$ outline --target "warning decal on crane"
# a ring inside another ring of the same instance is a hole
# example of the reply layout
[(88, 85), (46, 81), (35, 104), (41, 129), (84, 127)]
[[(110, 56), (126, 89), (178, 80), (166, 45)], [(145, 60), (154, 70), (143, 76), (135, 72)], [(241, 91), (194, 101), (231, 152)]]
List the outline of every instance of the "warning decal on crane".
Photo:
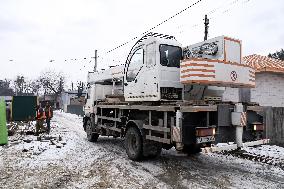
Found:
[(237, 77), (238, 77), (236, 71), (232, 71), (230, 75), (232, 80), (232, 81), (236, 81)]

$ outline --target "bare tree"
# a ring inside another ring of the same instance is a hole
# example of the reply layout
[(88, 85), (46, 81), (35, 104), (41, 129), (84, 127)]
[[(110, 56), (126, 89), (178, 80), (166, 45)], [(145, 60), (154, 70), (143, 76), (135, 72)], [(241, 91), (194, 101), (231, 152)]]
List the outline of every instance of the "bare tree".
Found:
[(25, 77), (21, 75), (18, 75), (14, 81), (14, 89), (16, 93), (16, 95), (37, 95), (39, 90), (40, 86), (39, 82), (36, 80), (32, 80)]
[(77, 95), (78, 97), (82, 96), (85, 86), (84, 82), (80, 81), (81, 82), (77, 82), (77, 92), (78, 90)]
[(14, 95), (14, 92), (10, 85), (11, 81), (11, 80), (6, 79), (4, 80), (0, 80), (0, 96), (10, 96)]
[(16, 94), (17, 95), (23, 95), (24, 91), (24, 89), (25, 77), (21, 75), (18, 75), (14, 81), (14, 86)]
[(24, 91), (25, 93), (29, 93), (32, 94), (37, 95), (39, 94), (39, 90), (41, 85), (40, 84), (37, 80), (26, 80), (24, 86)]
[(52, 70), (49, 70), (42, 72), (38, 80), (40, 83), (43, 89), (45, 94), (52, 93), (54, 94), (54, 99), (56, 103), (59, 95), (63, 92), (65, 80), (66, 80), (65, 77), (62, 72), (56, 72)]

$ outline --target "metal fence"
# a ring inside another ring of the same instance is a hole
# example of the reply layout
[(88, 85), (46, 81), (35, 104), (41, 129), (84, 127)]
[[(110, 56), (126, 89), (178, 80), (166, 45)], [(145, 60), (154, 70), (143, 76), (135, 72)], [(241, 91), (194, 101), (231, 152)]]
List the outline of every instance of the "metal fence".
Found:
[(284, 108), (282, 107), (266, 107), (265, 110), (264, 120), (266, 127), (266, 137), (270, 139), (271, 144), (275, 144), (279, 145), (284, 146)]

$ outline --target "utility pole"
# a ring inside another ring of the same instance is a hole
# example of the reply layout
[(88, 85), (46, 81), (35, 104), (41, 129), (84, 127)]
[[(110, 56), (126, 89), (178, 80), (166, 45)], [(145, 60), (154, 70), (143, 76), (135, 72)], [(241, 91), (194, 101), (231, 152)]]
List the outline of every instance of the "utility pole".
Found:
[(97, 72), (97, 50), (95, 50), (95, 58), (94, 56), (95, 59), (94, 72)]
[(208, 36), (209, 20), (207, 17), (207, 15), (205, 15), (205, 19), (203, 20), (205, 20), (204, 24), (205, 26), (205, 30), (204, 41), (207, 40)]

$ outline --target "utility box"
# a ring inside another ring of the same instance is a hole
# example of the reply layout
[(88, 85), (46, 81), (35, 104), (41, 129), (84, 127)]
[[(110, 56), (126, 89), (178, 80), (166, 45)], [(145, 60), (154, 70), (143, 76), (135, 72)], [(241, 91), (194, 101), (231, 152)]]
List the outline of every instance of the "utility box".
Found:
[(36, 116), (36, 111), (35, 107), (37, 106), (38, 102), (37, 96), (14, 96), (12, 100), (11, 119), (14, 121), (25, 121), (34, 120)]

